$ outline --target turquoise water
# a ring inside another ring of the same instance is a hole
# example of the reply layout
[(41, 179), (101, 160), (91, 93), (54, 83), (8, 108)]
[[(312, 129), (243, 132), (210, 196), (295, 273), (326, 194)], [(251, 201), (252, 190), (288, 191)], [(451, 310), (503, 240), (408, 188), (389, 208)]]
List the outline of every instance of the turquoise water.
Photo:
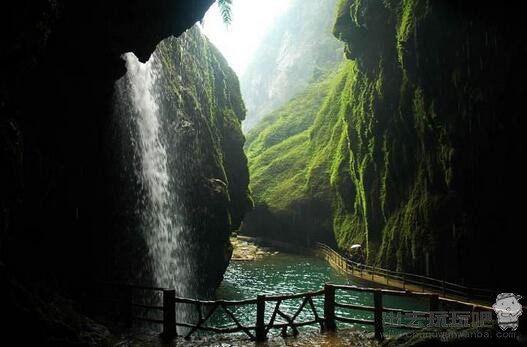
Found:
[[(224, 279), (216, 294), (217, 299), (233, 300), (250, 299), (256, 298), (257, 294), (275, 295), (299, 293), (323, 289), (324, 283), (345, 284), (372, 288), (372, 284), (352, 279), (334, 269), (326, 262), (318, 258), (281, 253), (253, 261), (231, 262), (225, 274)], [(383, 305), (387, 307), (424, 311), (428, 311), (428, 303), (417, 299), (383, 296)], [(371, 293), (365, 293), (336, 290), (336, 301), (340, 303), (357, 304), (373, 306), (373, 298)], [(254, 326), (256, 318), (256, 308), (254, 304), (248, 306), (232, 307), (233, 314), (246, 325)], [(373, 319), (373, 314), (366, 311), (351, 310), (336, 308), (336, 314), (341, 316), (364, 319)], [(292, 316), (301, 305), (302, 299), (284, 301), (280, 306), (281, 311)], [(219, 312), (211, 317), (210, 325), (234, 326), (225, 313)], [(306, 305), (296, 321), (306, 321), (314, 318), (310, 308)], [(372, 331), (372, 325), (357, 325), (338, 323), (340, 327), (346, 326), (361, 330)], [(313, 298), (319, 316), (323, 316), (323, 297)], [(266, 322), (270, 319), (275, 304), (268, 302), (266, 306)], [(386, 333), (396, 333), (401, 332), (394, 329), (385, 329)], [(319, 329), (319, 326), (313, 325), (303, 329)]]

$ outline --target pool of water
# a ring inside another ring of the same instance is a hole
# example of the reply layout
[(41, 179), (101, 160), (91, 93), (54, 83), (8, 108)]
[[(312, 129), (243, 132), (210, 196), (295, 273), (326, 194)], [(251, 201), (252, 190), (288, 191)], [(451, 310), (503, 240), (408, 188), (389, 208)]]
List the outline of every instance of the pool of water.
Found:
[[(217, 291), (215, 298), (229, 300), (254, 299), (259, 294), (271, 295), (292, 294), (322, 289), (325, 283), (343, 284), (372, 287), (372, 284), (352, 279), (334, 269), (322, 259), (311, 257), (281, 253), (253, 261), (231, 262), (225, 274), (224, 279)], [(424, 311), (428, 310), (428, 303), (424, 301), (410, 298), (383, 296), (383, 305), (387, 307)], [(373, 298), (371, 293), (365, 293), (336, 290), (336, 301), (340, 303), (356, 304), (373, 306)], [(256, 305), (240, 306), (231, 308), (235, 316), (242, 321), (244, 325), (254, 326), (256, 318)], [(337, 308), (336, 313), (341, 316), (365, 319), (373, 319), (373, 314), (366, 311), (343, 309)], [(281, 311), (292, 316), (301, 305), (302, 299), (283, 301), (280, 305)], [(232, 321), (223, 311), (219, 311), (211, 317), (211, 325), (233, 326)], [(312, 320), (314, 316), (310, 307), (306, 305), (296, 321), (303, 321)], [(372, 332), (373, 327), (368, 325), (338, 323), (340, 327), (344, 326)], [(314, 298), (315, 307), (319, 316), (323, 316), (323, 296)], [(270, 320), (275, 304), (268, 302), (266, 306), (266, 321)], [(400, 333), (397, 329), (385, 329), (386, 333)], [(320, 329), (314, 325), (303, 329)]]

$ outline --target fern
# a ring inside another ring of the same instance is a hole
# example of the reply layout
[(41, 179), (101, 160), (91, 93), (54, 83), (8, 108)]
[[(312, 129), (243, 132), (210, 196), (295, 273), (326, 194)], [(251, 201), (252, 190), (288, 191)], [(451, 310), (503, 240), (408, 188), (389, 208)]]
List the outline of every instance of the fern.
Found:
[(225, 24), (227, 25), (231, 24), (232, 20), (231, 12), (232, 0), (217, 0), (221, 15)]

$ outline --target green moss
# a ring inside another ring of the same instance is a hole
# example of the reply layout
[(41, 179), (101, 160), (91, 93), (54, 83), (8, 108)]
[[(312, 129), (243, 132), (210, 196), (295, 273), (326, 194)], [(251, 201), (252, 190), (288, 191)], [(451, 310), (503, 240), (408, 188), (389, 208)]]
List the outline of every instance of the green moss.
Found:
[[(367, 77), (360, 73), (355, 62), (348, 61), (321, 82), (313, 85), (306, 91), (281, 109), (265, 118), (255, 131), (260, 131), (259, 136), (252, 141), (247, 150), (251, 175), (251, 187), (257, 204), (265, 204), (273, 209), (285, 211), (299, 201), (308, 199), (325, 201), (327, 205), (333, 206), (333, 230), (339, 245), (344, 247), (350, 243), (363, 242), (368, 244), (368, 210), (367, 173), (372, 164), (373, 153), (376, 149), (375, 142), (367, 138), (374, 130), (375, 121), (369, 116), (373, 111), (375, 98), (379, 96), (382, 85), (382, 76), (370, 83)], [(325, 98), (312, 98), (312, 90), (327, 90)], [(309, 105), (310, 112), (306, 112), (305, 105)], [(291, 138), (286, 135), (297, 132)], [(321, 83), (325, 88), (321, 89)]]
[(256, 165), (251, 165), (250, 168), (252, 177), (251, 184), (252, 191), (257, 201), (265, 203), (274, 209), (281, 210), (286, 209), (305, 194), (305, 175), (306, 159), (309, 155), (307, 146), (305, 145), (308, 140), (307, 134), (305, 132), (290, 138), (269, 150), (265, 155), (274, 158), (270, 161), (264, 159)]
[[(479, 237), (479, 229), (490, 230), (481, 220), (488, 220), (497, 228), (502, 228), (495, 218), (494, 203), (483, 204), (486, 189), (498, 196), (504, 196), (493, 180), (503, 174), (493, 161), (501, 161), (504, 152), (494, 136), (501, 131), (501, 123), (488, 103), (509, 107), (499, 100), (489, 101), (498, 86), (486, 75), (485, 64), (497, 64), (490, 57), (499, 53), (478, 19), (454, 15), (451, 8), (439, 2), (420, 0), (375, 1), (341, 0), (337, 7), (333, 34), (347, 43), (346, 55), (350, 59), (324, 81), (327, 93), (316, 101), (310, 100), (308, 91), (268, 117), (250, 134), (249, 158), (256, 200), (293, 216), (299, 201), (323, 202), (331, 211), (326, 222), (339, 247), (345, 248), (354, 243), (363, 243), (368, 251), (368, 261), (394, 269), (418, 272), (425, 272), (425, 254), (429, 254), (430, 274), (442, 277), (447, 269), (452, 279), (456, 277), (456, 258), (472, 247), (468, 241)], [(499, 138), (511, 152), (518, 151), (513, 143), (505, 136)], [(463, 258), (475, 268), (480, 266), (467, 256)], [(487, 52), (489, 57), (475, 54), (474, 48)], [(471, 9), (456, 4), (466, 15)]]
[(405, 63), (404, 62), (405, 56), (413, 47), (409, 47), (410, 41), (415, 38), (415, 32), (417, 23), (418, 23), (428, 16), (430, 12), (430, 5), (428, 1), (420, 0), (403, 0), (397, 2), (397, 7), (396, 42), (398, 61), (404, 68)]
[(399, 62), (403, 65), (403, 59), (404, 55), (405, 45), (408, 41), (412, 32), (414, 31), (414, 23), (415, 17), (414, 12), (417, 1), (413, 0), (402, 0), (401, 3), (401, 12), (399, 17), (400, 19), (397, 25), (396, 40), (398, 55)]
[(350, 14), (351, 8), (352, 0), (340, 0), (336, 8), (336, 12), (335, 19), (333, 27), (333, 32), (334, 36), (343, 41), (350, 36), (349, 32), (351, 28), (351, 12)]
[[(310, 184), (308, 183), (315, 165), (312, 160), (313, 150), (319, 148), (318, 139), (313, 137), (312, 130), (314, 124), (332, 124), (320, 119), (324, 117), (325, 112), (319, 112), (322, 103), (329, 107), (333, 104), (327, 98), (331, 91), (339, 86), (335, 81), (342, 73), (338, 71), (330, 71), (311, 84), (304, 92), (300, 94), (283, 107), (267, 116), (248, 134), (247, 151), (251, 176), (251, 189), (255, 198), (256, 204), (264, 203), (277, 210), (283, 210), (309, 195)], [(326, 174), (325, 188), (329, 187), (329, 179)]]
[(247, 161), (243, 149), (245, 139), (241, 131), (241, 122), (245, 116), (245, 108), (241, 95), (237, 76), (220, 53), (197, 28), (193, 28), (178, 39), (173, 38), (162, 41), (157, 48), (156, 53), (164, 71), (164, 84), (168, 87), (167, 91), (163, 91), (166, 102), (171, 103), (165, 107), (173, 107), (180, 112), (178, 121), (185, 120), (201, 133), (188, 140), (187, 147), (193, 145), (200, 150), (194, 154), (192, 160), (199, 169), (200, 174), (208, 178), (219, 179), (227, 183), (231, 226), (234, 229), (238, 228), (246, 211), (252, 208), (252, 200), (249, 195)]

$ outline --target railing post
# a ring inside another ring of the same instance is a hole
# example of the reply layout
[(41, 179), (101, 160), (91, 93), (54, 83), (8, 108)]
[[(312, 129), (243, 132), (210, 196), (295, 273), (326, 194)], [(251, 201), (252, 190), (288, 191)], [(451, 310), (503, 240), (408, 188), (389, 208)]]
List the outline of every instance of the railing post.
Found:
[(439, 311), (439, 299), (438, 295), (434, 295), (431, 295), (429, 299), (429, 306), (430, 312), (435, 312)]
[(176, 315), (175, 290), (163, 290), (163, 330), (162, 334), (164, 338), (172, 338), (177, 336), (176, 321)]
[(324, 287), (324, 316), (325, 322), (324, 326), (325, 330), (331, 332), (336, 331), (335, 316), (335, 288), (330, 284), (326, 283)]
[(382, 294), (381, 290), (376, 290), (373, 292), (374, 298), (374, 322), (375, 338), (380, 340), (383, 339), (384, 332), (383, 331), (383, 320), (382, 315), (383, 313)]
[(442, 293), (444, 297), (446, 293), (445, 282), (443, 278), (442, 283)]
[(266, 340), (265, 321), (265, 295), (257, 295), (257, 299), (256, 324), (256, 341), (260, 342)]

